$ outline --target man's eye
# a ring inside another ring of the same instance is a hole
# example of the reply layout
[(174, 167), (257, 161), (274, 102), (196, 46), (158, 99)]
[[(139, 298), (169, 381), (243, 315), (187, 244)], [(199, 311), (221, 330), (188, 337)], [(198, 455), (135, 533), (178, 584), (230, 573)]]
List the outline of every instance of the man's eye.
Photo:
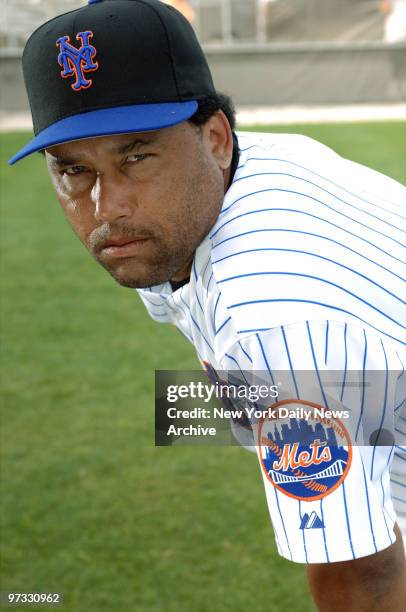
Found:
[(77, 165), (76, 166), (72, 166), (64, 169), (61, 173), (65, 174), (69, 176), (73, 176), (81, 174), (84, 172), (86, 172), (87, 168), (83, 166)]
[(132, 154), (134, 155), (130, 155), (125, 158), (125, 163), (133, 163), (142, 161), (148, 157), (148, 155), (146, 154)]

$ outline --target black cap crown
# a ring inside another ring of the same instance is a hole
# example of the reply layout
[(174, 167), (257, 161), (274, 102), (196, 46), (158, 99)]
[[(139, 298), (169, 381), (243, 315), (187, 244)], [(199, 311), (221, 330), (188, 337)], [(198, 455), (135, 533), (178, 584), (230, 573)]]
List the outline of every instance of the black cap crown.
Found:
[[(148, 105), (194, 101), (215, 92), (210, 70), (192, 27), (179, 11), (158, 0), (90, 0), (88, 5), (57, 17), (40, 26), (28, 40), (23, 55), (23, 71), (33, 118), (34, 131), (37, 136), (67, 118), (104, 109), (138, 105)], [(63, 122), (60, 142), (84, 137), (76, 127), (72, 128), (74, 133), (67, 133)], [(36, 150), (32, 141), (30, 150), (24, 149), (13, 161), (45, 146), (42, 137)], [(136, 123), (130, 131), (138, 131)], [(145, 129), (145, 124), (141, 121), (140, 128)], [(173, 124), (180, 118), (174, 116)], [(149, 129), (157, 129), (159, 124)]]

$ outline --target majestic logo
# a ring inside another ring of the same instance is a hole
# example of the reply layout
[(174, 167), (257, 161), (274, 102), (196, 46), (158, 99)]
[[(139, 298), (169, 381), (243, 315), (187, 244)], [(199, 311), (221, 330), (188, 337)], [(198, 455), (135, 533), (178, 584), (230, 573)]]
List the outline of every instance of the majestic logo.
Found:
[(86, 78), (85, 73), (98, 70), (99, 66), (98, 62), (94, 60), (97, 52), (95, 47), (89, 43), (89, 39), (93, 37), (93, 31), (78, 32), (75, 39), (81, 43), (81, 47), (77, 48), (71, 44), (69, 36), (63, 36), (57, 40), (56, 46), (59, 47), (58, 62), (63, 69), (61, 72), (61, 78), (75, 77), (75, 81), (71, 86), (74, 91), (79, 91), (83, 89), (88, 89), (92, 84), (92, 80)]
[(314, 510), (310, 515), (307, 513), (304, 514), (301, 520), (300, 527), (301, 530), (308, 529), (313, 529), (326, 528), (322, 520)]
[(325, 409), (315, 404), (301, 400), (284, 400), (271, 407), (282, 414), (281, 406), (286, 414), (286, 404), (292, 409), (288, 412), (294, 415), (303, 413), (303, 404), (308, 409), (306, 418), (296, 417), (271, 418), (265, 417), (258, 426), (258, 445), (262, 467), (267, 478), (275, 488), (295, 499), (306, 501), (314, 501), (323, 498), (333, 492), (345, 479), (351, 464), (352, 454), (351, 440), (346, 429), (339, 419), (320, 416)]

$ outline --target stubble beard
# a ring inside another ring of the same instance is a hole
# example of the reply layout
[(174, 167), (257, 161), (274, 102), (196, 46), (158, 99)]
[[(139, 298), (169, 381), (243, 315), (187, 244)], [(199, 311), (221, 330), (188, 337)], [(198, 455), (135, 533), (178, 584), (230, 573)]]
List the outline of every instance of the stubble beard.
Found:
[[(108, 266), (97, 253), (91, 252), (96, 259), (121, 286), (140, 289), (162, 284), (174, 278), (179, 271), (183, 270), (193, 258), (196, 249), (212, 228), (219, 214), (224, 196), (224, 185), (208, 166), (207, 160), (200, 159), (199, 163), (196, 167), (197, 175), (189, 175), (181, 198), (183, 205), (175, 208), (174, 214), (168, 218), (169, 229), (159, 228), (159, 235), (156, 230), (149, 239), (154, 243), (154, 256), (145, 263), (135, 258), (126, 258), (116, 268)], [(121, 225), (120, 235), (127, 235), (131, 237), (132, 228)]]
[(145, 288), (164, 283), (176, 275), (177, 271), (185, 265), (188, 260), (187, 252), (178, 244), (175, 252), (160, 240), (154, 238), (149, 239), (154, 242), (159, 255), (154, 260), (150, 260), (147, 264), (141, 264), (135, 257), (123, 258), (117, 267), (111, 267), (104, 261), (99, 256), (95, 255), (96, 259), (106, 270), (121, 286), (129, 288)]

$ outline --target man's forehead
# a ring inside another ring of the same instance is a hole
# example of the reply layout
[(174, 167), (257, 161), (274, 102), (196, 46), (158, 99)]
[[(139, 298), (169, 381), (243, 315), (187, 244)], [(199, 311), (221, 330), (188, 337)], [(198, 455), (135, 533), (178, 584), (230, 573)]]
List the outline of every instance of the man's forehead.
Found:
[(58, 158), (73, 155), (77, 156), (100, 152), (120, 153), (137, 147), (141, 147), (162, 140), (162, 134), (164, 130), (156, 130), (158, 131), (140, 132), (134, 132), (126, 134), (120, 134), (88, 138), (58, 144), (47, 148), (46, 151), (51, 157)]

